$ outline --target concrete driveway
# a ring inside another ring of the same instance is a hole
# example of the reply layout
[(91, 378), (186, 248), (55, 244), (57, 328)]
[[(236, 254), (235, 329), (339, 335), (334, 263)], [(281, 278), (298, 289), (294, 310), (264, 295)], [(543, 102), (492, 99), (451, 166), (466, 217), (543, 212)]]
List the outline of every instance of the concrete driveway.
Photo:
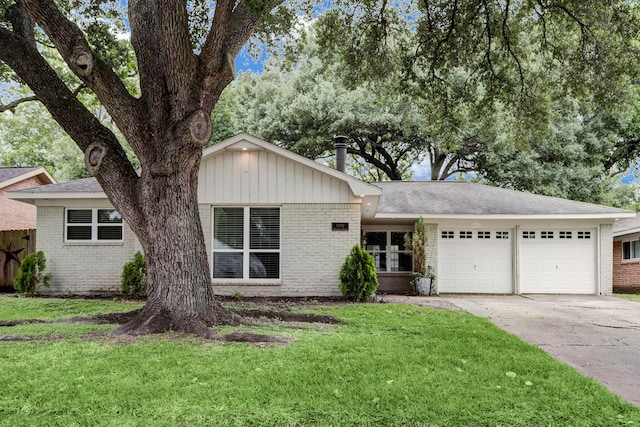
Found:
[(614, 393), (636, 406), (640, 406), (640, 304), (614, 297), (567, 295), (487, 296), (473, 295), (446, 295), (439, 297), (398, 297), (397, 302), (410, 302), (422, 305), (446, 308), (450, 304), (477, 316), (485, 317), (501, 328), (542, 349), (557, 359), (573, 367), (586, 376), (594, 378)]

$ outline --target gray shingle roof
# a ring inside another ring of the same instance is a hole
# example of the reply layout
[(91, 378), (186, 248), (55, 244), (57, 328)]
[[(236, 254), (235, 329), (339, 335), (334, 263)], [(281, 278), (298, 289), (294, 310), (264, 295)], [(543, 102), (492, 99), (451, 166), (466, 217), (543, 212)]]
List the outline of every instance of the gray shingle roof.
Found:
[(39, 169), (39, 167), (0, 167), (0, 183), (15, 178), (19, 176), (33, 171)]
[(614, 235), (624, 235), (624, 234), (637, 232), (640, 228), (640, 213), (637, 213), (635, 217), (621, 220), (614, 223), (613, 227), (613, 231)]
[(19, 191), (22, 193), (47, 193), (66, 192), (70, 193), (77, 192), (103, 192), (102, 188), (95, 178), (87, 178), (83, 179), (77, 180), (67, 182), (47, 185), (32, 188)]
[(427, 181), (421, 182), (398, 181), (394, 182), (382, 182), (374, 184), (382, 188), (382, 193), (376, 213), (393, 214), (473, 215), (548, 215), (579, 214), (592, 215), (624, 213), (628, 215), (629, 211), (615, 208), (510, 190), (473, 183), (457, 181)]

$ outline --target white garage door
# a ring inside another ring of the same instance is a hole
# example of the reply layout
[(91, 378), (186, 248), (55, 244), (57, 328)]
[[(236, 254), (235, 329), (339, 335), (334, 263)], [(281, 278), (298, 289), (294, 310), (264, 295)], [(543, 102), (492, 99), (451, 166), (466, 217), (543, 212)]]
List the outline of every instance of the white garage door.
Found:
[(513, 293), (512, 278), (512, 230), (500, 230), (489, 229), (483, 230), (457, 229), (443, 229), (440, 232), (438, 250), (439, 268), (437, 280), (439, 293)]
[(595, 229), (573, 230), (530, 230), (522, 229), (520, 239), (521, 259), (521, 293), (583, 294), (595, 294), (597, 290), (597, 235)]

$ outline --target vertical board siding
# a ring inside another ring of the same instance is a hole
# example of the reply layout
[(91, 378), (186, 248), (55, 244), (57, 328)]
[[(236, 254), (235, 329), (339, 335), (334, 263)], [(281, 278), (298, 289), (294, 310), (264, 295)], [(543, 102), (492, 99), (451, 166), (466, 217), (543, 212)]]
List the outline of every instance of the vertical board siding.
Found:
[[(11, 252), (22, 262), (26, 256), (34, 252), (36, 247), (36, 229), (28, 230), (0, 231), (0, 248)], [(17, 273), (20, 263), (3, 252), (0, 252), (0, 288), (6, 288), (13, 289), (13, 282)]]
[(262, 204), (285, 203), (352, 203), (359, 200), (351, 191), (347, 183), (324, 173), (265, 150), (259, 151), (227, 151), (203, 160), (199, 178), (199, 203), (224, 204)]

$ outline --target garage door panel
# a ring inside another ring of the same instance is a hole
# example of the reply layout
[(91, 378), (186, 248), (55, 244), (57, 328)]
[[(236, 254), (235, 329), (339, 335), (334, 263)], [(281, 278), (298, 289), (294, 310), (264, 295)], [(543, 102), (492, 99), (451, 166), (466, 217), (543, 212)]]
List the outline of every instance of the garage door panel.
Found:
[[(438, 273), (438, 284), (439, 292), (448, 293), (512, 293), (512, 244), (509, 238), (511, 232), (507, 230), (500, 230), (501, 236), (506, 238), (497, 239), (497, 230), (477, 230), (447, 229), (448, 232), (453, 231), (453, 234), (443, 232), (439, 241), (438, 256), (441, 261)], [(442, 238), (442, 235), (453, 236), (448, 238)]]
[[(597, 251), (596, 230), (557, 230), (545, 231), (552, 238), (542, 239), (542, 229), (522, 233), (520, 244), (521, 256), (520, 263), (521, 279), (521, 293), (546, 293), (593, 294), (597, 292)], [(527, 233), (535, 233), (536, 238), (523, 238)]]

